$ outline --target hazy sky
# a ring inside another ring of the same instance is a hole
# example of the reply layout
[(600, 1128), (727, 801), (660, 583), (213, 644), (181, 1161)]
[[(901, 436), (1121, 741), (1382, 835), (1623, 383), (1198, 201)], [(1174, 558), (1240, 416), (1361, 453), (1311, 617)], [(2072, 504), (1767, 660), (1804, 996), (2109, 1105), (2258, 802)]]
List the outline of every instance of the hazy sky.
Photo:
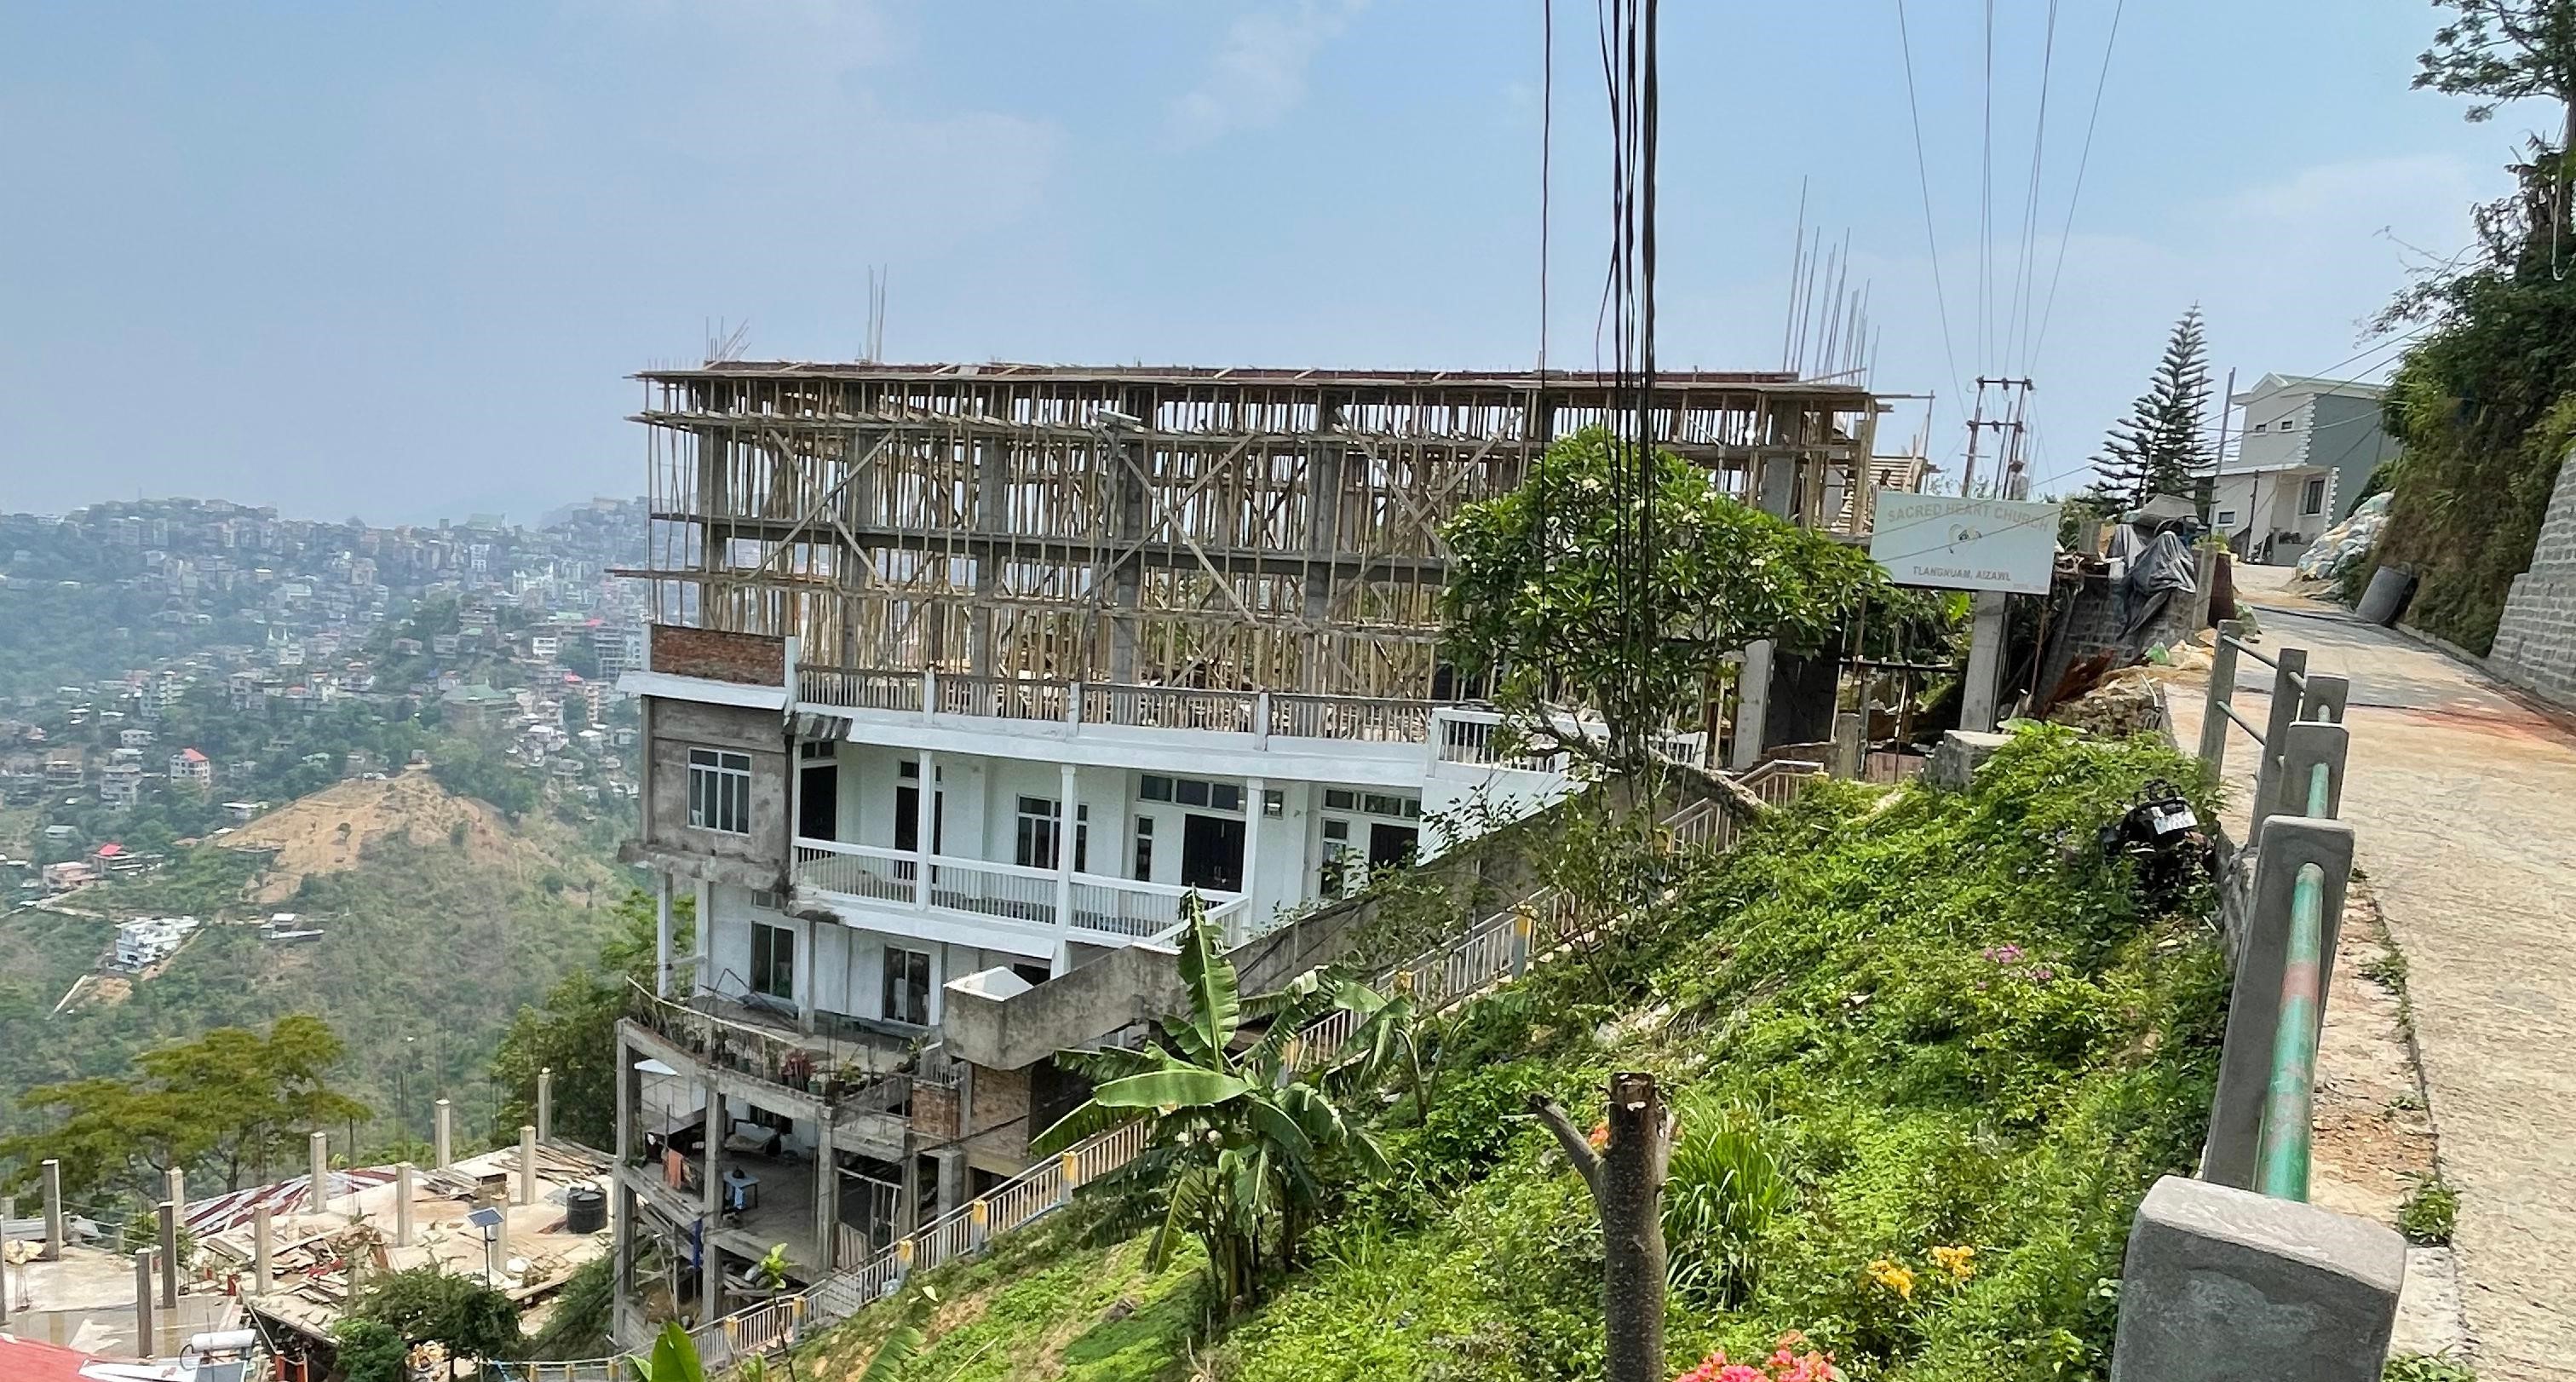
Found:
[[(1102, 0), (790, 3), (91, 4), (0, 3), (0, 508), (57, 511), (97, 499), (185, 492), (390, 523), (495, 508), (524, 520), (563, 500), (641, 490), (638, 367), (697, 361), (716, 320), (748, 324), (748, 357), (851, 358), (863, 344), (868, 266), (890, 270), (889, 358), (1411, 367), (1518, 367), (1536, 354), (1541, 0)], [(2453, 252), (2534, 111), (2465, 126), (2457, 102), (2406, 87), (2437, 12), (2422, 0), (2139, 0), (2126, 4), (2053, 313), (2013, 326), (2049, 0), (1996, 0), (1990, 334), (1978, 308), (1986, 46), (1978, 4), (1912, 0), (1908, 8), (1949, 334), (1933, 290), (1895, 0), (1665, 0), (1661, 355), (1670, 365), (1777, 367), (1799, 193), (1873, 286), (1882, 390), (1940, 393), (1935, 452), (1957, 451), (1956, 381), (2024, 366), (2035, 374), (2041, 478), (2079, 466), (2143, 382), (2176, 315), (2203, 304), (2219, 374), (2334, 367), (2420, 251)], [(1609, 204), (1594, 6), (1558, 0), (1552, 363), (1589, 366)], [(2046, 301), (2115, 0), (2061, 0), (2057, 14), (2030, 297)]]

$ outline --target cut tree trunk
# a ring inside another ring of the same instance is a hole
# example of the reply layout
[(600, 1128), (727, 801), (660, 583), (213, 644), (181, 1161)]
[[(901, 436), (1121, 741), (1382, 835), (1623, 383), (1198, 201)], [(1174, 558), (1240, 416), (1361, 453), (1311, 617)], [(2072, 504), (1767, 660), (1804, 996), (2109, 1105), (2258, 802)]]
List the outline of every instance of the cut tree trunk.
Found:
[(1611, 1076), (1608, 1091), (1607, 1139), (1597, 1154), (1586, 1135), (1553, 1100), (1534, 1099), (1531, 1110), (1550, 1128), (1590, 1190), (1603, 1227), (1605, 1246), (1604, 1298), (1607, 1382), (1661, 1382), (1665, 1375), (1663, 1323), (1667, 1252), (1661, 1224), (1662, 1193), (1668, 1170), (1674, 1120), (1650, 1074), (1625, 1072)]

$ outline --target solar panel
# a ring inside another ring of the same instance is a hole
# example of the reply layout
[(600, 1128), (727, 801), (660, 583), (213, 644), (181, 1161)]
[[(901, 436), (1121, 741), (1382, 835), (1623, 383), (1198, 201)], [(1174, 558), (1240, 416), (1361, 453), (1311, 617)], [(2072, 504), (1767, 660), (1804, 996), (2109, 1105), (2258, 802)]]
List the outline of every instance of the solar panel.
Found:
[(503, 1221), (503, 1211), (498, 1208), (487, 1207), (470, 1211), (466, 1217), (468, 1222), (478, 1227), (489, 1228), (499, 1226)]

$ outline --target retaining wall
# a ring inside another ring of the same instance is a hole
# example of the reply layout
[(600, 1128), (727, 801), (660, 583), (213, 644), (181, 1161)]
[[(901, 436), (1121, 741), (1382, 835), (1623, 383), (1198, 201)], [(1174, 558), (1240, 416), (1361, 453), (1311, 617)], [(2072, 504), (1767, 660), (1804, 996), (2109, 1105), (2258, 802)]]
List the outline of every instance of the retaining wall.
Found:
[(2576, 706), (2576, 456), (2571, 456), (2561, 469), (2527, 573), (2513, 580), (2487, 664), (2491, 672), (2536, 694), (2562, 704)]

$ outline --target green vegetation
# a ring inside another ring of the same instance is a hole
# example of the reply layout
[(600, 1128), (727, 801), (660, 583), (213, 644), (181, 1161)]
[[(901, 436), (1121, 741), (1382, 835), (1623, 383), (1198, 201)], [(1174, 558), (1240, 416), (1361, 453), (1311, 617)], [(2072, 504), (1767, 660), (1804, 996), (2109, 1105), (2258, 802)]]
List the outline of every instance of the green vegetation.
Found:
[[(2576, 431), (2576, 276), (2566, 272), (2576, 233), (2568, 219), (2569, 139), (2576, 129), (2576, 7), (2567, 0), (2451, 0), (2458, 13), (2422, 57), (2415, 85), (2472, 98), (2469, 119), (2484, 120), (2504, 101), (2538, 97), (2559, 105), (2567, 127), (2555, 146), (2536, 136), (2516, 173), (2517, 195), (2474, 209), (2478, 243), (2459, 262), (2412, 285), (2381, 317), (2382, 328), (2419, 323), (2428, 334), (2408, 350), (2386, 396), (2387, 426), (2405, 447), (2393, 475), (2390, 521), (2377, 561), (2415, 572), (2420, 582), (2408, 617), (2420, 627), (2482, 655), (2490, 650), (2512, 579), (2528, 568), (2546, 507)], [(2347, 594), (2369, 578), (2370, 563), (2357, 568)]]
[(515, 1358), (523, 1348), (516, 1305), (507, 1294), (474, 1277), (451, 1274), (434, 1267), (420, 1267), (372, 1278), (352, 1313), (355, 1318), (383, 1326), (409, 1345), (433, 1343), (443, 1346), (451, 1358)]
[[(1427, 1036), (1427, 1116), (1388, 1090), (1375, 1129), (1394, 1174), (1333, 1180), (1298, 1267), (1258, 1307), (1209, 1333), (1196, 1323), (1211, 1306), (1190, 1253), (1154, 1266), (1149, 1235), (1126, 1235), (1114, 1194), (1086, 1194), (1063, 1222), (1001, 1241), (992, 1257), (926, 1274), (943, 1298), (919, 1361), (926, 1376), (1295, 1379), (1599, 1375), (1603, 1244), (1588, 1193), (1526, 1110), (1533, 1095), (1591, 1108), (1609, 1071), (1652, 1072), (1679, 1108), (1667, 1335), (1675, 1371), (1721, 1346), (1733, 1357), (1801, 1330), (1856, 1377), (2037, 1379), (2099, 1374), (2106, 1364), (2127, 1222), (2154, 1177), (2189, 1169), (2204, 1125), (2224, 1021), (2225, 971), (2199, 895), (2181, 915), (2149, 914), (2124, 867), (2103, 864), (2091, 842), (2148, 779), (2197, 780), (2171, 751), (2148, 741), (2103, 747), (2041, 727), (2023, 732), (1965, 792), (1820, 786), (1579, 962), (1548, 964)], [(894, 1313), (882, 1305), (804, 1351), (799, 1376), (844, 1379)]]
[(51, 1111), (56, 1120), (47, 1131), (0, 1140), (0, 1160), (15, 1167), (7, 1184), (20, 1189), (33, 1181), (38, 1164), (49, 1157), (62, 1160), (65, 1194), (75, 1198), (122, 1192), (149, 1197), (158, 1191), (162, 1169), (174, 1166), (212, 1176), (230, 1190), (270, 1164), (292, 1164), (295, 1147), (307, 1131), (364, 1115), (364, 1107), (330, 1089), (327, 1076), (344, 1054), (343, 1044), (320, 1019), (300, 1014), (280, 1018), (266, 1034), (229, 1026), (142, 1053), (130, 1078), (99, 1077), (27, 1089), (18, 1099), (21, 1107)]
[(2458, 1194), (2437, 1171), (2416, 1178), (2400, 1209), (2397, 1226), (2409, 1241), (2419, 1245), (2437, 1246), (2450, 1244), (2454, 1232), (2458, 1203)]
[(2114, 425), (2094, 463), (2102, 475), (2086, 506), (2105, 514), (2131, 509), (2158, 495), (2190, 496), (2195, 490), (2195, 474), (2206, 466), (2205, 417), (2209, 383), (2201, 313), (2196, 304), (2176, 323), (2146, 393), (2135, 400), (2131, 415)]
[[(491, 1076), (504, 1093), (497, 1126), (507, 1128), (533, 1123), (539, 1070), (552, 1068), (554, 1084), (553, 1128), (557, 1134), (594, 1147), (609, 1147), (614, 1137), (616, 1023), (629, 1012), (630, 982), (651, 985), (655, 952), (655, 916), (652, 896), (636, 889), (613, 909), (609, 936), (595, 966), (574, 968), (547, 990), (541, 1003), (521, 1007), (501, 1037), (491, 1063)], [(684, 954), (693, 939), (694, 897), (675, 897), (675, 950)]]
[(2445, 1353), (2439, 1354), (2404, 1354), (2390, 1358), (2382, 1373), (2383, 1382), (2477, 1382), (2477, 1376), (2472, 1366)]
[(537, 1334), (528, 1341), (520, 1356), (531, 1359), (550, 1360), (590, 1359), (608, 1356), (616, 1350), (611, 1335), (614, 1304), (613, 1258), (601, 1255), (577, 1268), (560, 1289)]

